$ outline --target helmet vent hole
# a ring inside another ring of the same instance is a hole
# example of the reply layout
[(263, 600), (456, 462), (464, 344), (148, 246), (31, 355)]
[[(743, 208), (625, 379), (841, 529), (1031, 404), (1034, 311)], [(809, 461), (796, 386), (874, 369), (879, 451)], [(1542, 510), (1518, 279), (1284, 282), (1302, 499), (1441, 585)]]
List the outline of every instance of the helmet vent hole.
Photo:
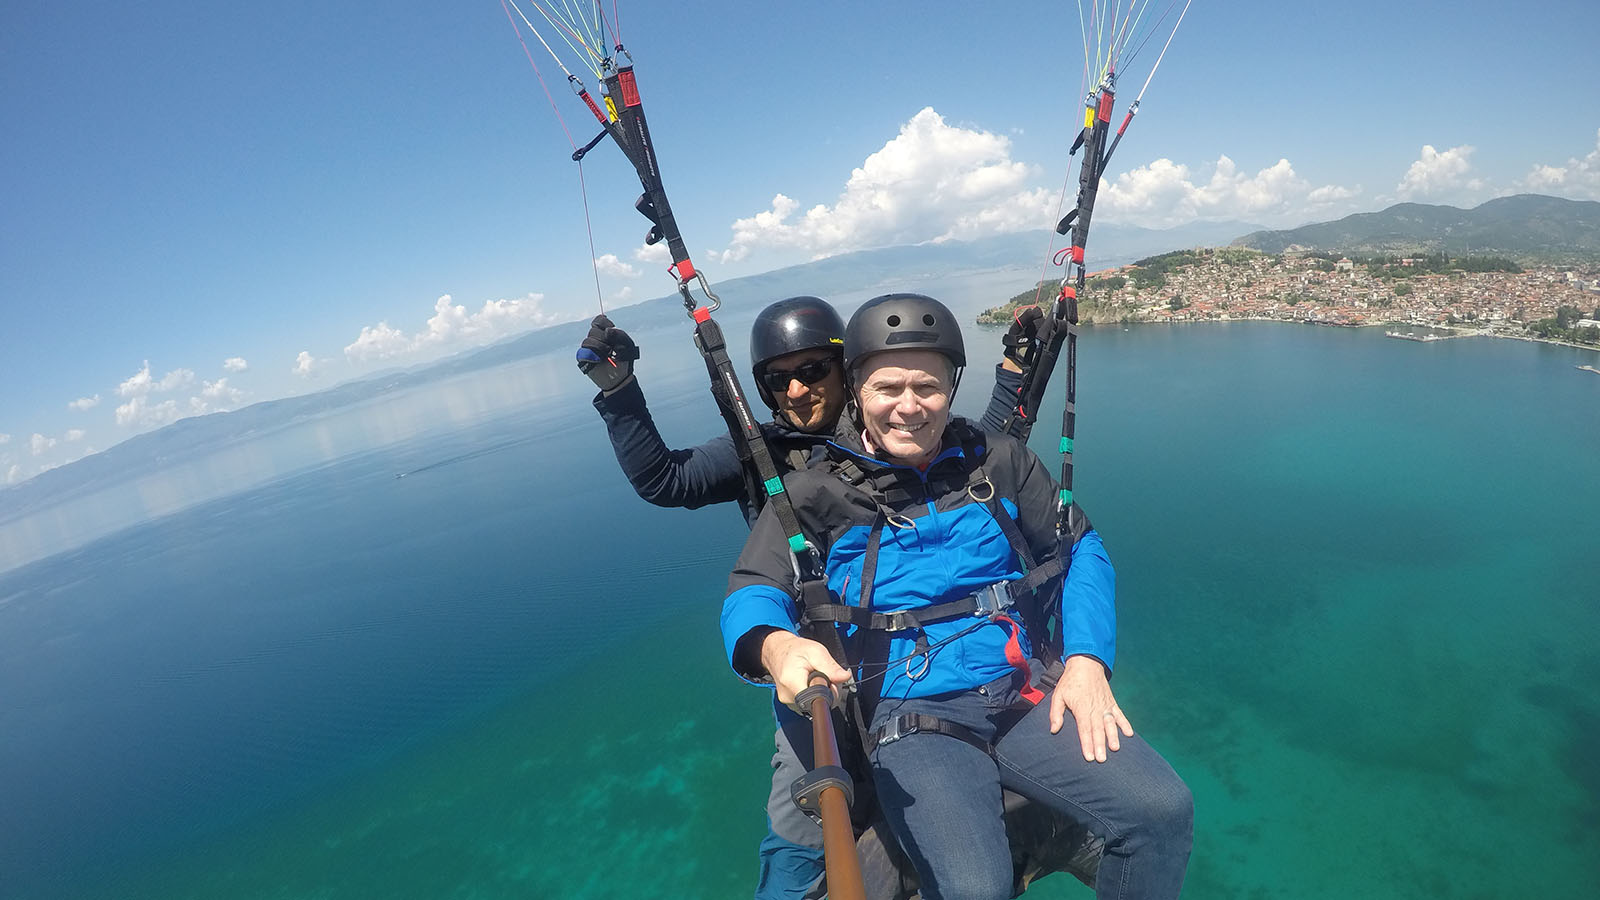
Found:
[(925, 314), (922, 318), (923, 324), (926, 326), (932, 326), (936, 323), (933, 315), (929, 314)]
[(891, 327), (898, 327), (901, 323), (901, 318), (897, 315), (891, 315), (887, 317), (887, 324)]

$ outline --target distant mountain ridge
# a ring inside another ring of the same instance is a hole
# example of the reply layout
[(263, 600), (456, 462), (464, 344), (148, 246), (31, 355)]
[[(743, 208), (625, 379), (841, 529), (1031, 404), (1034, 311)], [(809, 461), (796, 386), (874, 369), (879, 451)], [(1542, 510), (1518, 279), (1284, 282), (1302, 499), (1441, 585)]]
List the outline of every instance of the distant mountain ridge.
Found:
[[(259, 402), (237, 410), (186, 418), (9, 487), (0, 487), (0, 523), (18, 519), (66, 498), (87, 494), (126, 477), (199, 456), (329, 411), (461, 373), (486, 369), (554, 350), (575, 348), (589, 327), (586, 320), (549, 326), (437, 361), (375, 373), (310, 394)], [(723, 322), (746, 321), (772, 300), (801, 293), (827, 297), (854, 292), (893, 289), (900, 284), (977, 271), (1039, 266), (1050, 235), (1044, 230), (1001, 235), (967, 242), (957, 241), (891, 247), (850, 253), (713, 284), (728, 311), (718, 316)], [(1222, 243), (1256, 226), (1230, 222), (1202, 222), (1163, 231), (1107, 224), (1097, 228), (1089, 250), (1097, 268), (1122, 264), (1147, 255), (1179, 248)], [(687, 322), (680, 297), (676, 293), (607, 312), (632, 331)]]
[(1233, 244), (1277, 254), (1294, 247), (1326, 251), (1384, 253), (1436, 252), (1504, 255), (1526, 262), (1563, 262), (1600, 259), (1600, 202), (1571, 200), (1541, 195), (1526, 194), (1497, 198), (1470, 209), (1414, 203), (1397, 204), (1379, 212), (1354, 214), (1335, 221), (1278, 231), (1258, 231), (1237, 239)]

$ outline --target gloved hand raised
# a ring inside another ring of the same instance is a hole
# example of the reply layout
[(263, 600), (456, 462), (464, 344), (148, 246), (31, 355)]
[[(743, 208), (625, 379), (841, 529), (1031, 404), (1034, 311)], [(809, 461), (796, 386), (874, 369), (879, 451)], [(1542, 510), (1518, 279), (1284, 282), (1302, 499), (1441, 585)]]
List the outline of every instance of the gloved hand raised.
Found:
[(576, 355), (577, 365), (596, 385), (602, 392), (609, 393), (623, 385), (632, 375), (633, 361), (639, 358), (639, 350), (631, 337), (602, 314), (592, 320), (589, 333), (581, 343)]
[(1028, 305), (1017, 309), (1011, 327), (1003, 338), (1004, 357), (1014, 363), (1020, 372), (1025, 355), (1037, 340), (1039, 325), (1043, 318), (1043, 313), (1038, 305)]

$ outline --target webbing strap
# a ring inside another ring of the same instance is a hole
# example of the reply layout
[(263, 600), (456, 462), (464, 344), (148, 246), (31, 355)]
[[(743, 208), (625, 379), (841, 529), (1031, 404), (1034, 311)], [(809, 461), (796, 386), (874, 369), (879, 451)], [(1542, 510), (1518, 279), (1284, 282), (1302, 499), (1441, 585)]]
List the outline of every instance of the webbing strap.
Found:
[(870, 755), (882, 747), (914, 734), (937, 734), (955, 738), (971, 745), (988, 755), (992, 755), (993, 749), (991, 744), (966, 727), (931, 715), (919, 713), (906, 713), (889, 720), (886, 724), (868, 735), (865, 742), (866, 752)]
[(726, 399), (731, 435), (741, 458), (750, 461), (763, 488), (766, 502), (773, 507), (790, 549), (794, 553), (802, 579), (820, 577), (820, 567), (803, 534), (795, 511), (783, 484), (767, 442), (742, 392), (719, 325), (708, 315), (696, 319), (695, 340), (713, 375), (713, 392)]
[(992, 614), (998, 612), (993, 603), (982, 599), (977, 595), (970, 595), (961, 599), (918, 609), (884, 613), (873, 612), (860, 606), (831, 603), (820, 604), (807, 608), (805, 615), (809, 621), (849, 625), (857, 628), (890, 633), (922, 629), (925, 625), (950, 619)]
[(680, 281), (689, 281), (695, 274), (684, 240), (677, 226), (665, 192), (644, 112), (631, 66), (623, 66), (605, 77), (608, 97), (624, 101), (615, 122), (607, 122), (606, 127), (635, 169), (645, 193), (635, 207), (655, 224), (646, 242), (652, 244), (661, 239), (665, 239)]

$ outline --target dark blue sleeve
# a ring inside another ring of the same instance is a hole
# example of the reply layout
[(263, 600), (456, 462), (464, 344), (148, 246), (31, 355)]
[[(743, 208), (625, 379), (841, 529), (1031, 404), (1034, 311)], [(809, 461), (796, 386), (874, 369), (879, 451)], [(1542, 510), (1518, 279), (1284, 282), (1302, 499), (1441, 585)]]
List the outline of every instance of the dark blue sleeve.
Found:
[(731, 437), (725, 433), (699, 446), (686, 449), (668, 449), (648, 411), (642, 390), (635, 378), (609, 395), (597, 395), (593, 402), (605, 423), (617, 459), (627, 478), (640, 497), (657, 506), (695, 509), (707, 505), (744, 499), (745, 484), (739, 459)]
[[(995, 383), (990, 402), (978, 425), (985, 431), (992, 433), (1001, 433), (1017, 402), (1017, 393), (1021, 384), (1022, 376), (1020, 372), (1013, 372), (1005, 368), (1003, 364), (996, 364)], [(1022, 423), (1020, 419), (1011, 429), (1012, 436), (1021, 437)]]

